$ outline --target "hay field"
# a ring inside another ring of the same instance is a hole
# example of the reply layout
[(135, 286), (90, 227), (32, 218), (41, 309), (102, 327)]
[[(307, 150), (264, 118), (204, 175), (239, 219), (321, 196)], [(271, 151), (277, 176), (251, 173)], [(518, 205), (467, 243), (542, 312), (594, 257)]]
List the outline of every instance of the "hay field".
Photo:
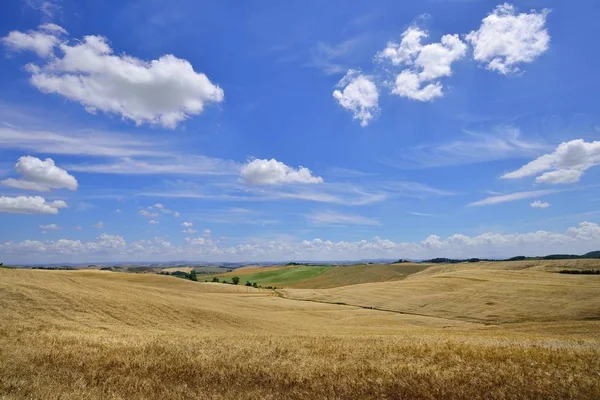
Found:
[[(487, 323), (514, 323), (532, 321), (543, 321), (600, 320), (600, 275), (572, 275), (553, 273), (544, 270), (568, 269), (564, 262), (554, 262), (529, 262), (470, 263), (434, 266), (408, 276), (405, 280), (390, 282), (369, 283), (323, 290), (309, 289), (287, 289), (279, 291), (287, 298), (346, 304), (377, 309)], [(572, 260), (570, 268), (597, 268), (600, 262), (587, 260)]]
[[(282, 298), (272, 291), (232, 285), (193, 282), (168, 276), (90, 271), (55, 271), (0, 269), (0, 399), (387, 399), (594, 399), (600, 396), (600, 322), (592, 320), (555, 318), (545, 323), (523, 319), (521, 323), (490, 326), (460, 319), (407, 315), (348, 306)], [(393, 282), (344, 286), (362, 291), (362, 286), (406, 283), (438, 277), (434, 275)], [(535, 298), (538, 287), (532, 283), (520, 299)], [(597, 292), (589, 291), (587, 300), (596, 302)], [(572, 307), (585, 307), (581, 300)], [(573, 292), (582, 288), (572, 284)]]

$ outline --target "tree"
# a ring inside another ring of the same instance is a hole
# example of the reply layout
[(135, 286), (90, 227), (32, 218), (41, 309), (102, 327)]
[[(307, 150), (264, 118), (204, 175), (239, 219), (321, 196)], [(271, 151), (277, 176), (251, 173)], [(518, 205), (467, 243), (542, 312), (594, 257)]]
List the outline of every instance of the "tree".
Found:
[(219, 280), (217, 277), (213, 277), (212, 280), (212, 282), (217, 282), (218, 284)]
[(197, 281), (197, 276), (196, 271), (192, 269), (189, 275), (189, 279), (193, 281)]
[(245, 286), (252, 286), (252, 282), (248, 281), (246, 281)]
[(240, 280), (240, 278), (236, 276), (237, 277), (233, 277), (232, 279), (232, 283), (235, 285), (238, 285)]

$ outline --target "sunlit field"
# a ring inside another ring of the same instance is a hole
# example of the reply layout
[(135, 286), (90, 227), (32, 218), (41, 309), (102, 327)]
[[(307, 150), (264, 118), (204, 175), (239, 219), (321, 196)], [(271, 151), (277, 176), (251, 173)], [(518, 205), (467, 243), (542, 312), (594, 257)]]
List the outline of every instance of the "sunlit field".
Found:
[[(197, 398), (240, 399), (597, 399), (600, 395), (600, 276), (572, 276), (550, 272), (553, 263), (525, 266), (517, 263), (439, 266), (409, 273), (405, 278), (391, 281), (339, 286), (321, 281), (321, 289), (261, 289), (217, 283), (194, 282), (169, 276), (98, 271), (51, 271), (0, 269), (0, 399), (193, 399)], [(354, 275), (370, 276), (367, 266), (355, 267)], [(327, 270), (305, 281), (326, 277)]]

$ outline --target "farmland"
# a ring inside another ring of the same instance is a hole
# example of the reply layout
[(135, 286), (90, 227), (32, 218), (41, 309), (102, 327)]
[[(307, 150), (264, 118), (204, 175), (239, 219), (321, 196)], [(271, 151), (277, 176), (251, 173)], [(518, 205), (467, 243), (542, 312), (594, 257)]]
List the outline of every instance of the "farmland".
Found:
[[(194, 398), (247, 399), (355, 398), (422, 399), (595, 399), (600, 395), (600, 276), (559, 274), (552, 271), (567, 268), (597, 268), (597, 261), (575, 260), (567, 262), (524, 262), (435, 265), (354, 266), (307, 270), (314, 267), (289, 267), (272, 282), (284, 288), (271, 290), (219, 283), (193, 282), (171, 276), (91, 270), (63, 271), (0, 269), (0, 398), (89, 399), (190, 399)], [(256, 279), (273, 279), (277, 267), (261, 271), (250, 268), (235, 271), (243, 283), (251, 274)], [(341, 274), (348, 270), (347, 282)]]

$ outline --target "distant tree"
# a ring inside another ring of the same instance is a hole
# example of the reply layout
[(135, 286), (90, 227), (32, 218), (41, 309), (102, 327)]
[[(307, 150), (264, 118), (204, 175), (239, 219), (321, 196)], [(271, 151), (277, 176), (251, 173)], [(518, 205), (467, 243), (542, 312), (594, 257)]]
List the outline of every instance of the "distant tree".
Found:
[(192, 269), (190, 273), (189, 274), (189, 279), (193, 281), (197, 281), (198, 280), (197, 277), (196, 271)]
[(236, 276), (237, 277), (232, 277), (232, 282), (234, 285), (238, 285), (240, 280), (240, 278)]
[(252, 286), (255, 288), (258, 288), (258, 286), (257, 282), (254, 282)]
[(212, 282), (217, 282), (218, 284), (219, 280), (217, 277), (213, 277), (212, 280)]
[(252, 286), (252, 282), (248, 281), (246, 281), (245, 286)]

